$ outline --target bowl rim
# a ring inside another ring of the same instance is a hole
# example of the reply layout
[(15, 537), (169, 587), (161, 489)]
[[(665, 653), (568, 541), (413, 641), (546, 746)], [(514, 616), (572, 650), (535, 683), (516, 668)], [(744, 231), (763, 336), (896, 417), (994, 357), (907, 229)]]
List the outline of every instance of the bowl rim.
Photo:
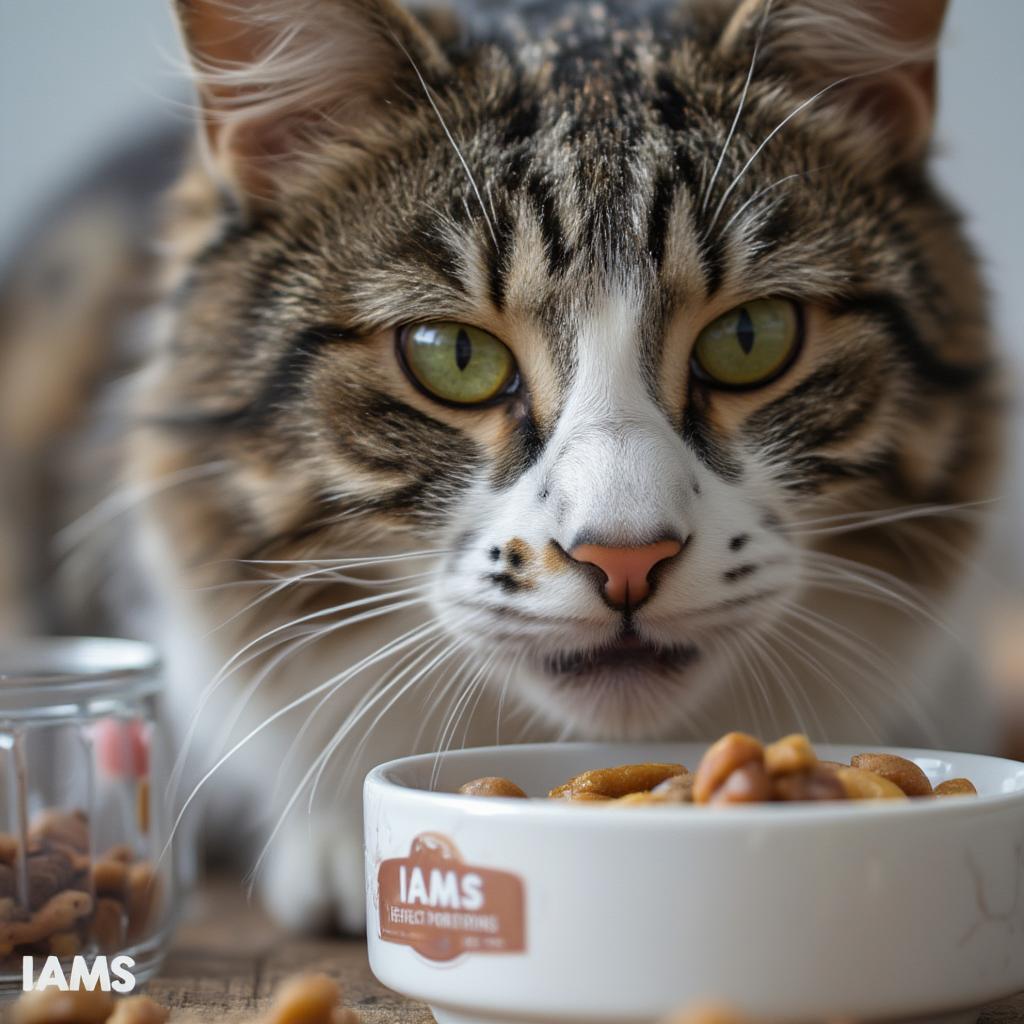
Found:
[[(970, 797), (938, 799), (769, 803), (732, 806), (726, 811), (712, 806), (691, 806), (682, 814), (673, 806), (631, 806), (627, 817), (648, 827), (714, 829), (747, 828), (753, 825), (814, 826), (829, 822), (849, 824), (882, 818), (902, 820), (954, 814), (983, 815), (1019, 805), (1024, 812), (1024, 763), (991, 755), (913, 747), (815, 743), (820, 752), (893, 753), (913, 759), (943, 759), (976, 758), (1002, 766), (1020, 776), (1022, 783), (1019, 789)], [(571, 823), (584, 828), (602, 828), (623, 818), (625, 809), (600, 803), (574, 807), (571, 802), (533, 798), (524, 801), (497, 797), (468, 797), (459, 793), (431, 791), (403, 784), (392, 776), (396, 771), (420, 763), (431, 763), (437, 752), (400, 757), (375, 767), (365, 776), (364, 795), (386, 791), (389, 800), (421, 807), (428, 804), (449, 813), (482, 818), (512, 817), (525, 822)], [(592, 748), (636, 748), (637, 742), (581, 742), (513, 744), (467, 748), (446, 753), (446, 760), (517, 751), (523, 757), (551, 752), (552, 748), (582, 751)], [(714, 741), (659, 741), (646, 744), (653, 752), (683, 745), (706, 746)]]

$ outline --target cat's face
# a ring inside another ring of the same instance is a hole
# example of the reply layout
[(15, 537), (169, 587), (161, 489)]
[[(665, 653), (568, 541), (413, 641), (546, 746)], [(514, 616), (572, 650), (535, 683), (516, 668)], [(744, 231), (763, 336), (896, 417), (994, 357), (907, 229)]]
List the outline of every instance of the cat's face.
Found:
[[(624, 284), (590, 296), (561, 321), (572, 369), (563, 376), (549, 368), (548, 389), (555, 394), (551, 422), (534, 457), (507, 475), (480, 474), (458, 505), (452, 551), (434, 589), (434, 608), (462, 634), (472, 633), (485, 653), (498, 649), (518, 666), (510, 685), (545, 709), (550, 719), (585, 735), (649, 735), (671, 730), (689, 719), (742, 648), (795, 598), (800, 583), (801, 547), (783, 529), (790, 498), (768, 448), (745, 442), (738, 424), (733, 445), (705, 451), (687, 435), (686, 398), (707, 388), (685, 356), (695, 341), (684, 329), (650, 332), (659, 297)], [(777, 344), (761, 322), (750, 350)], [(732, 335), (718, 345), (742, 351)]]
[[(929, 92), (915, 81), (862, 93), (810, 55), (792, 56), (789, 17), (823, 5), (782, 3), (764, 19), (757, 5), (682, 4), (639, 14), (637, 4), (535, 6), (462, 35), (445, 22), (438, 44), (402, 20), (390, 80), (400, 84), (347, 138), (318, 138), (308, 159), (266, 142), (267, 163), (250, 164), (250, 216), (219, 232), (186, 267), (173, 338), (152, 374), (164, 424), (160, 450), (227, 468), (202, 494), (204, 531), (186, 557), (195, 565), (246, 557), (321, 559), (415, 549), (431, 551), (426, 596), (434, 621), (484, 662), (495, 684), (577, 734), (642, 736), (667, 732), (687, 721), (789, 614), (814, 614), (813, 593), (880, 584), (879, 566), (913, 584), (946, 585), (953, 567), (918, 564), (913, 540), (877, 528), (855, 549), (834, 548), (828, 532), (846, 516), (979, 497), (992, 450), (985, 410), (985, 326), (972, 265), (951, 215), (925, 182), (917, 142)], [(349, 17), (398, 17), (387, 5), (352, 3)]]

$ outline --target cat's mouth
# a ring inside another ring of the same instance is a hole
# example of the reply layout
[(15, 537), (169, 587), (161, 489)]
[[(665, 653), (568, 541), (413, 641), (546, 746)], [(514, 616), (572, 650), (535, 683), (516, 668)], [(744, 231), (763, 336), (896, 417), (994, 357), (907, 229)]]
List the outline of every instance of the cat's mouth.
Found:
[(626, 674), (634, 671), (649, 672), (677, 672), (699, 659), (699, 649), (691, 644), (664, 645), (654, 644), (644, 639), (632, 630), (626, 629), (611, 643), (589, 650), (564, 651), (545, 657), (543, 664), (546, 671), (567, 681), (589, 678), (595, 675)]

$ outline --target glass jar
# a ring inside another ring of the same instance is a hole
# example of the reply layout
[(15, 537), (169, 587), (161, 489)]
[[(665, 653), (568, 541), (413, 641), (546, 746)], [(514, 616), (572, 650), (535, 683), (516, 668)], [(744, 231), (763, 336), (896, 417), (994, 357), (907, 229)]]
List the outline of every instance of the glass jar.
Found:
[(160, 661), (150, 646), (134, 641), (91, 638), (42, 638), (0, 643), (0, 990), (22, 989), (23, 956), (32, 955), (37, 972), (47, 957), (57, 955), (65, 968), (80, 954), (92, 965), (96, 956), (128, 955), (136, 961), (131, 970), (140, 984), (158, 969), (175, 919), (177, 880), (168, 838), (171, 825), (163, 793), (171, 770), (172, 749), (159, 717)]

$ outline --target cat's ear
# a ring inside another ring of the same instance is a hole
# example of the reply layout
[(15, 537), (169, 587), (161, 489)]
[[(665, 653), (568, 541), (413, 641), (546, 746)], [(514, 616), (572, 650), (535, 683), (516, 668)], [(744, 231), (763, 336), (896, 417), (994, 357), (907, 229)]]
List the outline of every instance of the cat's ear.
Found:
[(936, 52), (948, 0), (742, 0), (721, 36), (720, 47), (725, 53), (751, 52), (759, 44), (759, 60), (781, 64), (805, 79), (808, 87), (822, 93), (822, 105), (841, 103), (871, 119), (894, 163), (918, 160), (925, 152), (932, 133), (936, 101)]
[(358, 143), (361, 136), (379, 126), (389, 103), (423, 93), (419, 78), (443, 74), (448, 66), (438, 45), (421, 24), (392, 0), (176, 0), (179, 21), (194, 70), (201, 110), (203, 138), (216, 171), (248, 203), (271, 200), (304, 159), (326, 141)]

